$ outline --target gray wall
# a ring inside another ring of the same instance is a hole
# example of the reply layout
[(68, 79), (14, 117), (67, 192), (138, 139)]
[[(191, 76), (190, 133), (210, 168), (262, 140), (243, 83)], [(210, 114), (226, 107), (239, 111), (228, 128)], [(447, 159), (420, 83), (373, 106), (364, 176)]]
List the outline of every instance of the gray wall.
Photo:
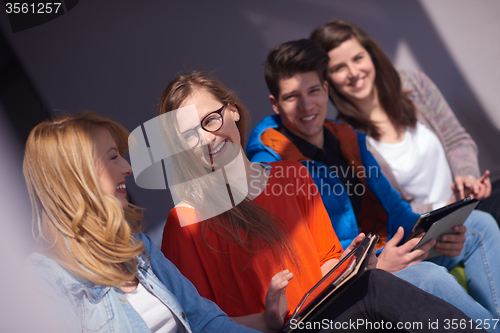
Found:
[[(498, 84), (500, 80), (499, 50), (500, 30), (500, 2), (489, 0), (404, 0), (358, 0), (342, 1), (322, 0), (182, 1), (82, 0), (76, 7), (61, 17), (40, 26), (16, 33), (11, 32), (5, 12), (0, 12), (0, 26), (44, 101), (54, 114), (90, 109), (123, 124), (130, 130), (155, 116), (155, 106), (164, 87), (176, 73), (193, 69), (214, 70), (219, 78), (238, 93), (251, 111), (253, 125), (271, 112), (264, 81), (262, 64), (269, 49), (278, 43), (305, 37), (317, 26), (332, 18), (344, 18), (356, 22), (372, 34), (399, 68), (419, 68), (426, 72), (438, 85), (461, 121), (479, 145), (481, 169), (489, 168), (495, 177), (500, 176), (500, 157), (496, 153), (500, 124)], [(140, 190), (129, 180), (129, 191), (135, 203), (148, 209), (146, 215), (147, 231), (153, 233), (171, 209), (171, 200), (167, 191)], [(335, 116), (331, 107), (329, 116)]]

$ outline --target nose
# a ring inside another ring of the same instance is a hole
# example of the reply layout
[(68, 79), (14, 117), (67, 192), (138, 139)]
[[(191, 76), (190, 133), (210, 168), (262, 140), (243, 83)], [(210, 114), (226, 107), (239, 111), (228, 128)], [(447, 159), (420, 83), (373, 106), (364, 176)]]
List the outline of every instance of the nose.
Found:
[(306, 96), (301, 96), (298, 104), (299, 110), (304, 111), (308, 111), (313, 105), (313, 103), (311, 99)]
[(349, 64), (348, 66), (349, 74), (350, 78), (354, 78), (358, 76), (359, 75), (359, 71), (356, 65), (352, 64)]
[(126, 159), (123, 158), (123, 162), (122, 173), (126, 176), (128, 176), (132, 174), (132, 168), (131, 166)]
[(215, 141), (216, 136), (215, 133), (209, 132), (206, 131), (200, 128), (201, 133), (202, 137), (200, 139), (205, 141), (206, 142), (201, 142), (202, 146), (204, 144), (208, 144), (207, 145)]

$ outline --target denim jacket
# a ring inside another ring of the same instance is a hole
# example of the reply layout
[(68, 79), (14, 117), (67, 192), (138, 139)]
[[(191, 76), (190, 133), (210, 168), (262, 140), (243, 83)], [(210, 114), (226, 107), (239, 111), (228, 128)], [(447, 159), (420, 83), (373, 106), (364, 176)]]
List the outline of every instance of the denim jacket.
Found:
[[(32, 253), (28, 269), (34, 274), (44, 301), (54, 306), (54, 314), (64, 327), (66, 332), (104, 332), (135, 333), (150, 332), (146, 324), (129, 303), (120, 288), (98, 285), (73, 275), (52, 259), (39, 253)], [(137, 238), (143, 241), (146, 251), (138, 257), (138, 264), (136, 276), (145, 288), (161, 300), (179, 320), (179, 332), (255, 332), (257, 331), (235, 323), (214, 303), (200, 296), (194, 287), (161, 252), (153, 245), (148, 236), (140, 233)]]

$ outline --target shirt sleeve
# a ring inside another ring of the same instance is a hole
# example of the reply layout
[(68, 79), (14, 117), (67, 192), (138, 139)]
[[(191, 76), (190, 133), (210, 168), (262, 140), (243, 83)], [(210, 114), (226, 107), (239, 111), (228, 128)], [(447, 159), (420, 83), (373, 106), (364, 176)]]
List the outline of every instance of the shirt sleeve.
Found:
[(310, 231), (315, 243), (320, 261), (321, 266), (328, 261), (332, 259), (339, 259), (343, 251), (343, 249), (333, 228), (328, 214), (324, 206), (319, 192), (316, 185), (310, 176), (306, 167), (300, 164), (300, 168), (298, 174), (304, 184), (306, 191), (305, 197), (303, 197), (305, 210)]
[(142, 234), (141, 238), (144, 242), (145, 247), (150, 255), (150, 261), (153, 271), (164, 285), (174, 294), (181, 305), (194, 332), (212, 333), (227, 332), (239, 332), (246, 333), (259, 332), (250, 328), (237, 324), (228, 317), (216, 304), (209, 300), (200, 296), (193, 284), (185, 277), (180, 272), (168, 259), (166, 259), (162, 252), (153, 245), (148, 236)]
[(477, 178), (480, 176), (478, 160), (477, 157), (478, 153), (476, 143), (461, 125), (442, 94), (438, 88), (428, 76), (421, 72), (407, 73), (410, 97), (414, 102), (418, 110), (426, 121), (428, 126), (436, 132), (443, 145), (446, 155), (454, 176), (465, 176), (470, 175)]

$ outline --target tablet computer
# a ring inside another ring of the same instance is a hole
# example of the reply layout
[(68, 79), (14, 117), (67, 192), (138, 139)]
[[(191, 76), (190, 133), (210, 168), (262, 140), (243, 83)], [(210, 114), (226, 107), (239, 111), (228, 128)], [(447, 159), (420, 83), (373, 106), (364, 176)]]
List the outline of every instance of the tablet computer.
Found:
[(281, 332), (293, 332), (298, 323), (313, 320), (343, 292), (347, 287), (351, 283), (364, 273), (367, 268), (370, 257), (379, 238), (378, 235), (369, 235), (361, 242), (329, 271), (321, 280), (306, 293), (290, 318), (283, 328)]
[[(439, 240), (442, 235), (455, 233), (453, 227), (457, 225), (462, 225), (477, 205), (479, 201), (470, 197), (468, 197), (451, 204), (421, 215), (417, 220), (405, 242), (424, 232), (425, 234), (413, 250), (417, 249), (431, 239)], [(430, 258), (441, 255), (433, 247), (429, 252), (428, 258)]]

